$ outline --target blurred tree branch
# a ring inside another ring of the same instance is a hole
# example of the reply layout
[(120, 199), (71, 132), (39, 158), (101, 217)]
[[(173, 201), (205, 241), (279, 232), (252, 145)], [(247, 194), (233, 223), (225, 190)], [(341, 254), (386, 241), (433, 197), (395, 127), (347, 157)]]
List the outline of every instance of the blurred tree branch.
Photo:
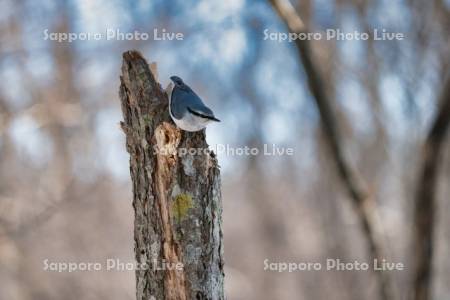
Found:
[(75, 200), (81, 199), (85, 199), (94, 192), (98, 185), (93, 184), (86, 187), (82, 186), (78, 186), (76, 181), (73, 177), (64, 187), (60, 198), (49, 204), (42, 210), (22, 223), (16, 224), (12, 224), (0, 216), (0, 224), (3, 228), (0, 232), (0, 237), (6, 234), (9, 238), (16, 239), (25, 238), (28, 233), (35, 231), (41, 226), (50, 221), (54, 215), (64, 209), (67, 204)]
[(435, 216), (436, 190), (438, 178), (438, 169), (441, 157), (442, 148), (450, 123), (450, 76), (447, 76), (438, 102), (441, 106), (437, 114), (423, 147), (422, 165), (418, 182), (418, 187), (415, 199), (415, 203), (414, 222), (415, 226), (414, 237), (414, 252), (415, 263), (414, 286), (414, 300), (426, 300), (432, 298), (430, 287), (432, 279), (432, 267), (433, 259)]
[[(327, 93), (327, 84), (320, 73), (320, 69), (314, 60), (309, 41), (307, 40), (297, 39), (295, 40), (299, 56), (306, 74), (309, 86), (319, 112), (321, 119), (321, 123), (332, 155), (336, 164), (338, 173), (354, 205), (369, 247), (371, 258), (380, 260), (385, 258), (383, 242), (382, 226), (377, 211), (375, 202), (362, 180), (352, 168), (350, 164), (346, 159), (343, 152), (340, 135), (338, 131), (338, 123), (332, 107), (332, 101)], [(270, 0), (271, 5), (286, 24), (290, 32), (298, 34), (309, 32), (300, 18), (295, 9), (288, 0)], [(390, 277), (388, 276), (387, 272), (376, 272), (379, 280), (380, 297), (385, 300), (394, 299), (393, 289)]]

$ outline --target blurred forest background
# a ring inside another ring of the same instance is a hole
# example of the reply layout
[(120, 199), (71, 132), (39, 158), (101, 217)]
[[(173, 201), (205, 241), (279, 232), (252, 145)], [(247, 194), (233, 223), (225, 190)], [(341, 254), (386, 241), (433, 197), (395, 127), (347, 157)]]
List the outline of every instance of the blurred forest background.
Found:
[[(370, 261), (364, 233), (328, 148), (319, 114), (295, 43), (264, 40), (264, 30), (287, 32), (287, 28), (269, 2), (248, 0), (214, 1), (104, 1), (0, 0), (0, 300), (55, 299), (134, 299), (135, 280), (133, 272), (86, 272), (62, 273), (43, 271), (43, 261), (103, 262), (108, 258), (117, 258), (125, 262), (134, 262), (132, 195), (124, 137), (118, 126), (121, 116), (118, 92), (122, 52), (136, 48), (150, 61), (157, 62), (162, 85), (166, 87), (170, 75), (179, 75), (198, 92), (223, 122), (206, 129), (209, 145), (228, 144), (232, 147), (263, 147), (264, 143), (296, 149), (294, 156), (233, 156), (219, 153), (222, 175), (226, 292), (228, 299), (379, 299), (375, 274), (371, 272), (307, 272), (281, 273), (264, 271), (263, 260), (293, 262), (322, 262), (329, 258), (339, 258), (345, 261)], [(414, 200), (420, 181), (423, 146), (440, 106), (439, 100), (449, 68), (450, 2), (446, 0), (419, 1), (415, 0), (341, 0), (335, 1), (305, 0), (291, 3), (310, 30), (322, 32), (329, 28), (338, 28), (345, 32), (369, 32), (374, 28), (404, 33), (404, 41), (312, 41), (311, 48), (331, 99), (338, 126), (343, 153), (376, 202), (384, 232), (387, 259), (406, 264), (406, 271), (390, 272), (397, 296), (404, 300), (410, 294), (413, 275)], [(442, 147), (437, 180), (433, 268), (432, 299), (450, 299), (450, 248), (450, 143), (448, 137)], [(59, 42), (44, 40), (44, 32), (105, 32), (107, 28), (152, 33), (154, 28), (184, 34), (184, 41), (92, 41)]]

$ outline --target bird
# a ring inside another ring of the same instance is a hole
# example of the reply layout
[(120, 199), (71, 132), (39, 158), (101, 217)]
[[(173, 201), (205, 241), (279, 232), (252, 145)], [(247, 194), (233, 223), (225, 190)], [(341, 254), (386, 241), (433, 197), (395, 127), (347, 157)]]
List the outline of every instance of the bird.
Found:
[(179, 76), (171, 76), (170, 78), (174, 85), (170, 84), (167, 90), (169, 101), (169, 114), (176, 125), (184, 131), (193, 132), (202, 130), (211, 122), (220, 122), (220, 120), (216, 118), (212, 110), (206, 106), (198, 95), (186, 84), (183, 81)]

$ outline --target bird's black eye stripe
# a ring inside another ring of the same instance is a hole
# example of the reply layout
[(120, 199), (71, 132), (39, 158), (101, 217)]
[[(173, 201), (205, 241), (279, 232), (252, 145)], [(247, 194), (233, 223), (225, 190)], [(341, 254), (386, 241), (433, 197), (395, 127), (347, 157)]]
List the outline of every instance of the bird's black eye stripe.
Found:
[(213, 120), (215, 120), (215, 118), (213, 117), (204, 115), (195, 111), (188, 107), (188, 109), (187, 107), (188, 111), (194, 115), (195, 115), (202, 118)]

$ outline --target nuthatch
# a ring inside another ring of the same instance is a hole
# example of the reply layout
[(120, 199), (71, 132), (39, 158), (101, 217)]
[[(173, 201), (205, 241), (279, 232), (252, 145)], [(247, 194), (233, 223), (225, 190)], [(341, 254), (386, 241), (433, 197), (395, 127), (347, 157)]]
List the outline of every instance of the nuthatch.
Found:
[(168, 94), (169, 100), (169, 112), (171, 117), (177, 126), (183, 130), (192, 132), (201, 130), (206, 127), (206, 125), (212, 121), (219, 122), (221, 121), (215, 117), (211, 109), (206, 106), (200, 98), (189, 86), (184, 83), (182, 79), (176, 76), (169, 77), (174, 83), (173, 89), (169, 86)]

